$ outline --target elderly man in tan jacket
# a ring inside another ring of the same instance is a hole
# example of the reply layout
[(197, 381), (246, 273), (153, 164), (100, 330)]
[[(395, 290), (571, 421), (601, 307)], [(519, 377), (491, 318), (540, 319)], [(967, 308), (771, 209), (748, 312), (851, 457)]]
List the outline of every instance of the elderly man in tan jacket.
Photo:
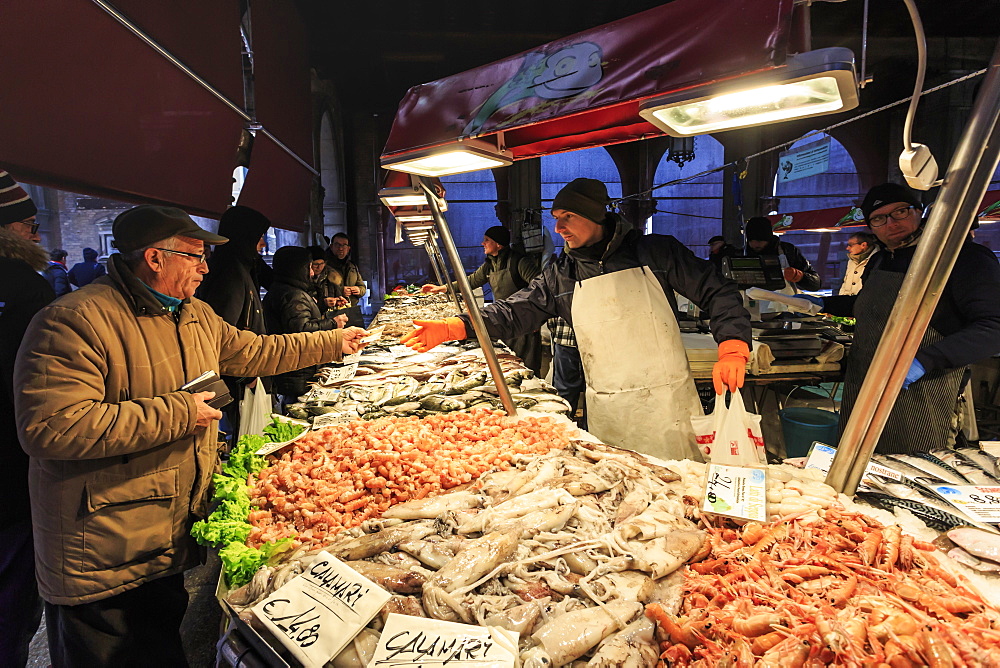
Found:
[(215, 397), (211, 392), (190, 393), (179, 388), (209, 370), (228, 376), (268, 376), (323, 362), (336, 361), (359, 348), (364, 331), (357, 328), (265, 337), (228, 325), (193, 294), (207, 272), (205, 244), (222, 244), (228, 240), (203, 230), (181, 209), (144, 205), (123, 212), (113, 223), (114, 243), (121, 253), (110, 258), (109, 274), (41, 310), (28, 327), (15, 369), (16, 415), (22, 446), (30, 457), (29, 482), (35, 538), (37, 576), (46, 611), (50, 650), (54, 666), (186, 666), (178, 629), (187, 604), (182, 572), (200, 563), (199, 551), (189, 533), (193, 521), (206, 516), (209, 487), (217, 463), (216, 424), (222, 413), (207, 403)]

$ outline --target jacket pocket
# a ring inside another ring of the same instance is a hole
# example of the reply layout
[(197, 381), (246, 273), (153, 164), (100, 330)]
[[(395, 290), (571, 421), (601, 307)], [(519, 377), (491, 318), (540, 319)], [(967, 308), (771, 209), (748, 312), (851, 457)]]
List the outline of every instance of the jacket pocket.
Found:
[(81, 567), (82, 572), (105, 570), (134, 562), (146, 561), (171, 549), (174, 530), (174, 506), (178, 493), (179, 477), (178, 466), (138, 476), (101, 475), (87, 482), (85, 490), (84, 545)]

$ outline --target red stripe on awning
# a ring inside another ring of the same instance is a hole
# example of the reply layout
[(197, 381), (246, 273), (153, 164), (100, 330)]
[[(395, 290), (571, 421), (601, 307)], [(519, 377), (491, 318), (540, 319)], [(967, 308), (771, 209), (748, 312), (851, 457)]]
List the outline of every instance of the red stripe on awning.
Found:
[[(0, 21), (0, 60), (6, 73), (0, 115), (0, 162), (19, 179), (68, 190), (134, 202), (154, 202), (180, 206), (193, 213), (217, 218), (229, 204), (235, 151), (243, 122), (242, 118), (93, 3), (74, 0), (5, 0)], [(151, 36), (180, 51), (188, 63), (217, 88), (228, 93), (242, 89), (237, 0), (176, 0), (153, 7), (135, 0), (123, 3)]]
[[(792, 231), (824, 230), (865, 226), (864, 221), (857, 221), (838, 225), (851, 211), (854, 207), (846, 206), (825, 209), (804, 211), (785, 214), (778, 214), (766, 216), (776, 227), (785, 216), (790, 216), (792, 220), (789, 226), (775, 228), (775, 232), (780, 233)], [(979, 213), (1000, 200), (1000, 190), (991, 190), (986, 192), (976, 212)]]
[(638, 103), (658, 95), (772, 69), (783, 64), (790, 31), (792, 0), (675, 0), (654, 9), (564, 38), (500, 61), (410, 89), (400, 105), (382, 157), (394, 156), (467, 137), (489, 138), (503, 131), (503, 145), (518, 159), (663, 134), (638, 116)]

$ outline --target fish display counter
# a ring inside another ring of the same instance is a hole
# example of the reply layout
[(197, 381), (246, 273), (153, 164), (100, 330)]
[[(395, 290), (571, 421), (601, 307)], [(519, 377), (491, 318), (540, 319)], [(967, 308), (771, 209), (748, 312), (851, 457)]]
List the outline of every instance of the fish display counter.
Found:
[[(516, 664), (532, 668), (555, 666), (747, 665), (752, 666), (861, 665), (866, 657), (884, 657), (887, 665), (945, 665), (943, 657), (960, 657), (951, 665), (1000, 666), (1000, 613), (995, 583), (966, 569), (942, 551), (941, 537), (902, 507), (888, 513), (834, 493), (817, 470), (781, 465), (767, 467), (768, 521), (746, 523), (703, 511), (707, 465), (691, 461), (660, 462), (597, 442), (562, 416), (507, 416), (498, 411), (478, 409), (427, 416), (385, 417), (313, 430), (265, 458), (236, 456), (249, 463), (246, 526), (241, 549), (270, 556), (231, 572), (226, 600), (245, 625), (278, 649), (283, 644), (255, 613), (275, 592), (323, 559), (337, 559), (387, 592), (388, 601), (327, 665), (368, 666), (376, 654), (386, 626), (398, 615), (506, 630), (517, 638)], [(945, 535), (982, 562), (1000, 563), (997, 535), (977, 528), (955, 526)]]
[[(493, 404), (480, 350), (455, 347), (417, 356), (390, 346), (356, 360), (366, 371), (348, 380), (319, 379), (314, 390), (330, 392), (303, 402), (306, 417), (318, 423), (292, 437), (287, 424), (265, 437), (244, 437), (216, 481), (217, 510), (194, 530), (201, 542), (218, 546), (225, 571), (219, 595), (233, 619), (224, 645), (244, 663), (254, 656), (260, 665), (321, 666), (420, 665), (454, 659), (436, 639), (404, 649), (392, 643), (410, 629), (424, 637), (443, 625), (465, 639), (477, 637), (504, 656), (490, 666), (771, 666), (943, 665), (1000, 666), (1000, 538), (993, 523), (977, 521), (930, 493), (938, 483), (992, 485), (996, 462), (982, 451), (947, 451), (919, 457), (887, 456), (856, 499), (834, 493), (819, 470), (782, 464), (764, 467), (767, 513), (760, 521), (739, 520), (705, 508), (709, 466), (695, 461), (660, 461), (600, 443), (558, 411), (546, 385), (526, 374), (513, 356), (500, 355), (506, 383), (523, 405), (510, 417)], [(338, 624), (322, 634), (282, 613), (290, 592), (312, 576), (330, 585), (334, 564), (384, 598), (358, 625)], [(312, 647), (321, 634), (336, 638), (326, 655)]]

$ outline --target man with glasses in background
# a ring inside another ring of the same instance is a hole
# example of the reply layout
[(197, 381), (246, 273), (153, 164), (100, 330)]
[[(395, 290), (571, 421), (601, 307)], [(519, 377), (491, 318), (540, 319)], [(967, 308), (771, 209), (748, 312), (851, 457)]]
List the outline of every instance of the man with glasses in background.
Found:
[(861, 290), (863, 283), (863, 274), (870, 260), (879, 249), (876, 236), (872, 233), (859, 231), (850, 236), (845, 245), (848, 262), (843, 278), (836, 294), (841, 295), (855, 295)]
[(360, 300), (366, 293), (366, 287), (360, 271), (356, 263), (349, 259), (351, 244), (349, 237), (343, 233), (337, 233), (333, 237), (326, 256), (327, 281), (337, 287), (329, 292), (330, 295), (341, 295), (349, 301), (348, 305), (338, 308), (337, 314), (346, 314), (348, 318), (348, 326), (364, 327), (364, 323), (359, 304)]
[(39, 272), (47, 266), (47, 255), (39, 244), (38, 225), (36, 221), (37, 207), (27, 193), (6, 171), (0, 170), (0, 461), (0, 503), (4, 509), (0, 516), (0, 666), (23, 666), (27, 663), (29, 644), (40, 623), (43, 608), (35, 580), (33, 541), (28, 492), (28, 458), (19, 445), (15, 419), (13, 378), (15, 361), (25, 332), (33, 316), (56, 297), (52, 288)]
[(206, 372), (239, 377), (264, 377), (334, 360), (359, 350), (363, 329), (334, 330), (282, 335), (261, 335), (229, 325), (193, 293), (208, 272), (204, 244), (225, 244), (229, 239), (201, 229), (182, 209), (144, 205), (120, 213), (111, 226), (116, 249), (105, 276), (42, 309), (28, 327), (14, 370), (15, 408), (21, 444), (30, 457), (29, 483), (39, 589), (45, 605), (50, 654), (55, 666), (187, 666), (178, 631), (188, 602), (182, 574), (203, 558), (189, 531), (193, 523), (207, 514), (211, 481), (218, 459), (217, 422), (223, 415), (212, 403), (214, 391), (190, 392), (180, 389)]
[[(950, 446), (956, 435), (959, 397), (969, 378), (969, 365), (1000, 352), (1000, 264), (989, 249), (966, 239), (909, 370), (901, 392), (891, 412), (875, 451), (886, 454), (921, 452)], [(858, 295), (810, 298), (832, 315), (856, 317), (857, 323), (847, 363), (841, 412), (841, 425), (846, 424), (905, 277), (921, 239), (923, 206), (917, 194), (902, 185), (887, 183), (870, 189), (860, 207), (881, 248), (869, 261), (863, 275), (863, 286)]]

